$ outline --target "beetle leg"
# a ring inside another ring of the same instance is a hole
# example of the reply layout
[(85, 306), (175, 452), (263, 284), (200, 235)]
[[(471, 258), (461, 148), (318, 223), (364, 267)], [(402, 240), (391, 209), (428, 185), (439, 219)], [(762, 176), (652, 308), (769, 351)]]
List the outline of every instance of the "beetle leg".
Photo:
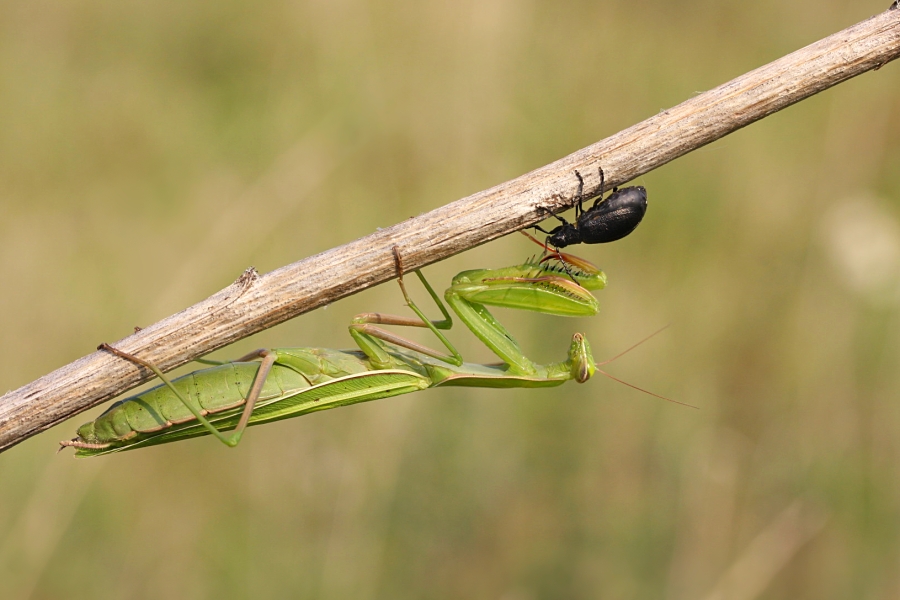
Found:
[(584, 212), (583, 205), (584, 196), (583, 195), (584, 183), (583, 178), (579, 171), (575, 170), (575, 174), (579, 182), (578, 189), (576, 193), (577, 202), (575, 206), (576, 212), (575, 218), (576, 222), (582, 213)]
[(602, 167), (598, 167), (598, 170), (600, 178), (600, 189), (599, 196), (595, 200), (591, 208), (593, 208), (603, 201), (603, 197), (605, 192), (605, 174)]

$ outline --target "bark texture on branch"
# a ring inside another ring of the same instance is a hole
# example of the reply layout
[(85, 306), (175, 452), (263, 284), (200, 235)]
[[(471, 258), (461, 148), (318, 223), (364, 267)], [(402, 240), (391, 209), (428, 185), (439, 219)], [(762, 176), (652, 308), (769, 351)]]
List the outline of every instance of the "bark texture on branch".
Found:
[[(574, 170), (584, 174), (586, 191), (598, 191), (597, 167), (602, 165), (608, 186), (620, 185), (764, 117), (859, 74), (876, 69), (900, 56), (900, 10), (891, 9), (748, 73), (544, 167), (360, 239), (262, 275), (249, 269), (232, 285), (201, 302), (113, 344), (167, 370), (284, 321), (395, 277), (392, 247), (399, 246), (407, 269), (416, 269), (536, 223), (552, 212), (570, 209), (577, 185)], [(151, 372), (103, 352), (92, 353), (0, 398), (0, 452), (29, 437), (152, 378)]]

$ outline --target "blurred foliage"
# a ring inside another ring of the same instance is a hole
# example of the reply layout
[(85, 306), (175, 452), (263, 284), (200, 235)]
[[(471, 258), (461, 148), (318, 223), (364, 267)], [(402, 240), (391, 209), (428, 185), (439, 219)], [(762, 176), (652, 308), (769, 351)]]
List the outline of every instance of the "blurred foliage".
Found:
[[(610, 275), (601, 316), (583, 321), (501, 312), (532, 357), (559, 360), (573, 331), (586, 331), (597, 357), (611, 356), (667, 322), (673, 327), (607, 368), (631, 383), (702, 407), (692, 412), (603, 379), (544, 391), (437, 390), (254, 428), (235, 451), (206, 438), (87, 462), (54, 455), (55, 446), (99, 408), (0, 455), (0, 597), (5, 598), (545, 598), (892, 598), (900, 595), (900, 355), (900, 66), (891, 64), (788, 109), (639, 179), (650, 190), (650, 211), (636, 234), (613, 245), (578, 249)], [(12, 389), (225, 287), (249, 265), (268, 271), (524, 173), (886, 8), (889, 0), (798, 0), (794, 2), (624, 1), (367, 2), (363, 0), (207, 1), (11, 0), (0, 4), (0, 239), (0, 390)], [(397, 288), (386, 284), (219, 352), (232, 357), (259, 346), (351, 346), (344, 326), (357, 311), (403, 311)], [(514, 235), (428, 269), (436, 285), (463, 269), (515, 264), (535, 249)], [(454, 337), (469, 360), (491, 359), (464, 331)]]

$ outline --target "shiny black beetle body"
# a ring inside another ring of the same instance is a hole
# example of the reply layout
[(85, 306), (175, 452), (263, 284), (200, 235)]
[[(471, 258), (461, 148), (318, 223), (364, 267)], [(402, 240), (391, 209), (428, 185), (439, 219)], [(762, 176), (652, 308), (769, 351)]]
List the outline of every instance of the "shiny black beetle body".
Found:
[(630, 234), (642, 220), (647, 208), (647, 192), (643, 186), (635, 186), (613, 190), (612, 194), (603, 200), (604, 173), (600, 168), (601, 183), (599, 195), (589, 210), (583, 210), (583, 180), (579, 172), (575, 171), (579, 181), (578, 201), (576, 205), (576, 223), (570, 223), (561, 217), (554, 215), (562, 224), (549, 232), (537, 227), (538, 230), (548, 235), (547, 244), (559, 248), (580, 243), (594, 244), (616, 241)]

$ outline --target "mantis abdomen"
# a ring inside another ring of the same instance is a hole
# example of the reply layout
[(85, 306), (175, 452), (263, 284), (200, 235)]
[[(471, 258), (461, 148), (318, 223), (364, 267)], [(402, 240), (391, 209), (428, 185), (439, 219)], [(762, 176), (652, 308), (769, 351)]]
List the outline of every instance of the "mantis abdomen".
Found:
[[(115, 403), (93, 422), (87, 423), (78, 429), (78, 435), (88, 443), (104, 445), (127, 440), (146, 434), (152, 434), (197, 420), (174, 392), (165, 385), (160, 385), (135, 396), (127, 398)], [(187, 399), (205, 415), (215, 415), (239, 409), (244, 403), (260, 365), (249, 363), (231, 363), (197, 371), (176, 379), (172, 382)], [(311, 385), (300, 373), (292, 369), (276, 366), (267, 378), (260, 396), (260, 400), (282, 397), (289, 393), (298, 393)]]

